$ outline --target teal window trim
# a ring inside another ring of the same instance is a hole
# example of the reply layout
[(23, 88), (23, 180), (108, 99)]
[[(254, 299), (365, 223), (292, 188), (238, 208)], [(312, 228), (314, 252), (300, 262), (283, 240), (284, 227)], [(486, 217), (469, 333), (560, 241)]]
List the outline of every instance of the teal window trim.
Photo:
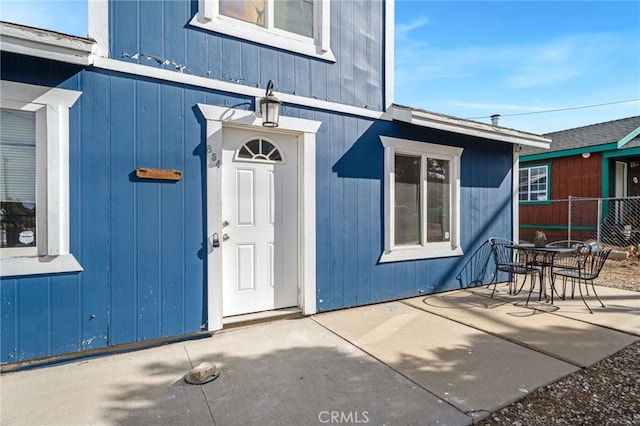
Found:
[[(525, 229), (537, 229), (560, 230), (564, 230), (568, 229), (568, 225), (547, 225), (525, 224), (520, 224), (519, 227)], [(571, 226), (571, 230), (588, 231), (596, 231), (598, 227), (594, 226)]]
[(545, 201), (520, 201), (519, 204), (520, 205), (524, 206), (529, 205), (544, 205), (551, 204), (553, 203), (549, 200)]
[(547, 163), (529, 164), (519, 167), (519, 172), (522, 170), (540, 167), (546, 167), (547, 173), (547, 186), (546, 190), (547, 198), (546, 200), (532, 201), (533, 200), (520, 201), (520, 189), (518, 186), (518, 199), (520, 205), (536, 205), (551, 204), (551, 162), (545, 162)]

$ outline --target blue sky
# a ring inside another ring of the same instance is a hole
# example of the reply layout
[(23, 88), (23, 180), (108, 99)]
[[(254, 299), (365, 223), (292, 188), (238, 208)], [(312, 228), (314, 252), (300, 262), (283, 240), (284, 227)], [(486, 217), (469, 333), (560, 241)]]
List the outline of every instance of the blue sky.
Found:
[(640, 101), (622, 103), (606, 106), (540, 113), (545, 111), (640, 99), (640, 1), (536, 1), (532, 2), (518, 1), (401, 1), (396, 5), (395, 98), (398, 103), (464, 118), (476, 118), (480, 121), (490, 122), (490, 114), (501, 114), (500, 125), (541, 134), (640, 114)]
[[(452, 1), (396, 0), (395, 103), (489, 123), (491, 114), (501, 114), (500, 125), (525, 131), (541, 133), (581, 126), (640, 114), (640, 2), (636, 1)], [(58, 1), (0, 0), (0, 17), (4, 20), (86, 37), (87, 25), (87, 0)], [(589, 105), (615, 104), (595, 107)]]

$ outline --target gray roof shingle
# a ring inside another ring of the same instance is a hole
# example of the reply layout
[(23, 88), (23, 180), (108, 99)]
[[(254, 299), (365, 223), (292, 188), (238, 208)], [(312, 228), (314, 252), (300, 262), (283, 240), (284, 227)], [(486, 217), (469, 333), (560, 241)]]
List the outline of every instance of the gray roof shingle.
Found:
[[(570, 129), (544, 134), (543, 136), (553, 139), (549, 150), (533, 147), (523, 146), (520, 155), (522, 156), (548, 152), (561, 151), (592, 146), (607, 145), (605, 144), (616, 143), (640, 127), (640, 116), (626, 118)], [(640, 144), (637, 137), (623, 148), (628, 148), (636, 146)]]

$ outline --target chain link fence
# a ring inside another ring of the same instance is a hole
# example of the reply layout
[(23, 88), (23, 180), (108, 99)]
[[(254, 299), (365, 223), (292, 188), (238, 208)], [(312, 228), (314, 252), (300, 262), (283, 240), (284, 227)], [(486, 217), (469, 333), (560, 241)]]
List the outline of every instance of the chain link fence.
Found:
[(520, 207), (520, 240), (524, 241), (533, 242), (537, 231), (543, 231), (547, 236), (548, 242), (568, 239), (589, 242), (595, 242), (600, 245), (619, 247), (627, 247), (631, 246), (640, 249), (640, 197), (608, 198), (591, 198), (571, 197), (565, 200), (553, 200), (548, 203), (536, 205), (525, 205)]

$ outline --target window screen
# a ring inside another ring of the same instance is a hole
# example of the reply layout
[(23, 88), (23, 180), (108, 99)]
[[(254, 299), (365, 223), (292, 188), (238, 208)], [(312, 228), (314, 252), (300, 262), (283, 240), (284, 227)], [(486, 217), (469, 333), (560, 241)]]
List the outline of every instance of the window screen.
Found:
[(0, 247), (12, 247), (35, 246), (36, 176), (35, 112), (31, 112), (2, 108), (0, 114)]

